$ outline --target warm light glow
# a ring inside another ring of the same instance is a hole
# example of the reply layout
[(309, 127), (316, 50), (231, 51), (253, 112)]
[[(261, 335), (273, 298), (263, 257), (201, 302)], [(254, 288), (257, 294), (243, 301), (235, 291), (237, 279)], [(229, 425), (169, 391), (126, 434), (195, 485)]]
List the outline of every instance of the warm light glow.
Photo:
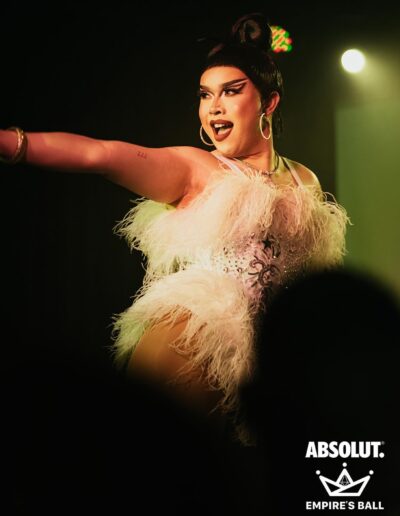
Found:
[(343, 53), (341, 60), (342, 65), (344, 69), (348, 72), (353, 73), (358, 73), (364, 68), (365, 64), (365, 58), (362, 52), (356, 49), (350, 49)]

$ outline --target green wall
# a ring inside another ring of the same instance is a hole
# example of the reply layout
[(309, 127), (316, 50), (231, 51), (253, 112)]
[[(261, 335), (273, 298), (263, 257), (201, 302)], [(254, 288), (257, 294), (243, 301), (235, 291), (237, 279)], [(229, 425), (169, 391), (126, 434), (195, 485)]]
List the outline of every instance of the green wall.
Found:
[(336, 136), (336, 188), (338, 201), (346, 208), (353, 224), (348, 230), (347, 241), (348, 253), (344, 264), (366, 271), (383, 282), (400, 296), (400, 198), (400, 99), (387, 99), (366, 102), (356, 105), (337, 107), (336, 112), (335, 128)]

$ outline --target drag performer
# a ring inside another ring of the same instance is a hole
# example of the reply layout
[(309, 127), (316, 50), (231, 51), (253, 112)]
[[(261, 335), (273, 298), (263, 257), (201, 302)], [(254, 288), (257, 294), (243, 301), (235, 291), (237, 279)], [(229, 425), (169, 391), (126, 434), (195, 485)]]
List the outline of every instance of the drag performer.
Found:
[(27, 133), (16, 127), (0, 132), (0, 152), (2, 160), (11, 164), (22, 160), (29, 164), (61, 170), (98, 173), (140, 196), (126, 216), (116, 227), (117, 232), (125, 237), (133, 249), (139, 250), (146, 256), (146, 272), (143, 285), (136, 294), (132, 305), (114, 318), (114, 350), (117, 363), (160, 384), (202, 411), (235, 416), (238, 412), (238, 389), (252, 375), (255, 359), (255, 339), (258, 318), (267, 310), (276, 292), (287, 287), (293, 279), (313, 269), (333, 268), (341, 264), (345, 251), (345, 231), (349, 221), (345, 209), (322, 191), (316, 175), (304, 165), (279, 155), (274, 146), (274, 138), (281, 129), (280, 102), (283, 92), (281, 73), (271, 55), (271, 29), (260, 14), (242, 16), (235, 24), (229, 36), (210, 50), (200, 75), (199, 99), (200, 139), (213, 150), (184, 146), (156, 148), (143, 147), (127, 142), (94, 139), (69, 133)]

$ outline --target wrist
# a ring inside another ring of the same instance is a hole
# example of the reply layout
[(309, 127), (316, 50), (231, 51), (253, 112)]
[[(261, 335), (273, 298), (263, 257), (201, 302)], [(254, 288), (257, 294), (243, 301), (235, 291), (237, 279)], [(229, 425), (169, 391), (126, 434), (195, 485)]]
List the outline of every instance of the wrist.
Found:
[(0, 156), (4, 158), (6, 158), (10, 157), (13, 153), (15, 149), (16, 139), (14, 134), (4, 129), (0, 129)]

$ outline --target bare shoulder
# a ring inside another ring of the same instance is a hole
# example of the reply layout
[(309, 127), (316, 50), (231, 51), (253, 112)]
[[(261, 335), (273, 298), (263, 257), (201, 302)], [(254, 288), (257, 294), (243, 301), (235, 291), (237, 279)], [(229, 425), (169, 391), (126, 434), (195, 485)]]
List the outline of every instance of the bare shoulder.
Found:
[(312, 186), (317, 187), (320, 191), (321, 187), (318, 177), (311, 169), (300, 163), (290, 159), (286, 158), (286, 159), (294, 169), (295, 169), (303, 183), (308, 186)]
[(195, 166), (200, 164), (206, 166), (208, 165), (214, 167), (218, 160), (211, 152), (204, 150), (200, 148), (189, 146), (175, 146), (173, 147), (169, 147), (170, 151), (176, 154), (176, 156), (189, 161), (189, 163)]
[(169, 147), (170, 151), (179, 159), (183, 159), (187, 164), (191, 177), (192, 188), (195, 189), (202, 188), (207, 182), (211, 173), (215, 170), (218, 165), (218, 159), (210, 152), (197, 147), (185, 146), (178, 146), (174, 147)]
[(196, 147), (185, 146), (168, 147), (170, 155), (178, 162), (184, 162), (190, 179), (187, 181), (184, 195), (171, 204), (176, 207), (184, 207), (190, 203), (205, 187), (211, 176), (218, 166), (218, 159), (210, 152)]

